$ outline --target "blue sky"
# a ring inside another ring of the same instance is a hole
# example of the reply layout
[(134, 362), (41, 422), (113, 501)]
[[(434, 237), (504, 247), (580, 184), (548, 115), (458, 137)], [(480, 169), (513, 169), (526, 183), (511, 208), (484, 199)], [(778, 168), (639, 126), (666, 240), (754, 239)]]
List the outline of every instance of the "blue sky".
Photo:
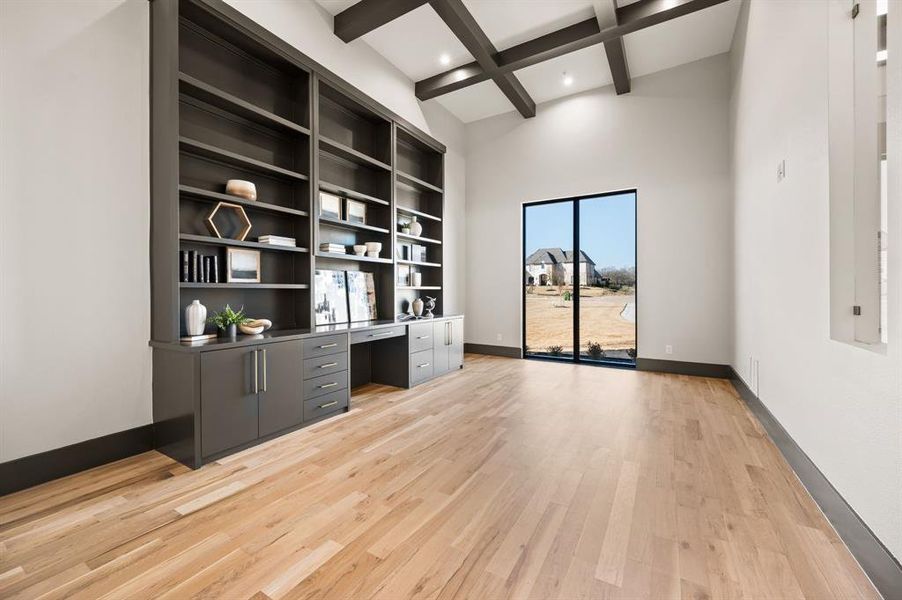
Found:
[[(607, 266), (622, 267), (635, 266), (635, 207), (634, 194), (628, 193), (580, 200), (580, 248), (589, 255), (599, 268)], [(526, 246), (527, 256), (536, 249), (546, 247), (557, 247), (567, 250), (572, 250), (572, 204), (567, 202), (526, 207)]]

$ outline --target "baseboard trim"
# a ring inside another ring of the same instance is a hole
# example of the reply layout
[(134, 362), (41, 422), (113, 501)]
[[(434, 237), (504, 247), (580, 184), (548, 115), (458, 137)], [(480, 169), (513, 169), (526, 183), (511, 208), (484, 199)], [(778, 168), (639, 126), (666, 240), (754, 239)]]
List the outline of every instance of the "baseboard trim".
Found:
[(468, 343), (464, 343), (464, 348), (465, 352), (470, 353), (481, 354), (514, 358), (521, 358), (521, 349), (518, 347), (513, 347), (492, 345)]
[(636, 370), (706, 377), (730, 379), (732, 375), (732, 368), (728, 365), (667, 360), (644, 358), (636, 358)]
[(148, 424), (131, 429), (122, 431), (33, 455), (27, 456), (0, 464), (0, 496), (8, 494), (118, 460), (148, 451), (153, 449), (153, 424)]
[(851, 552), (879, 592), (887, 599), (896, 597), (902, 587), (902, 566), (888, 550), (788, 433), (777, 419), (731, 367), (731, 380), (734, 387), (750, 410), (759, 421), (769, 436)]

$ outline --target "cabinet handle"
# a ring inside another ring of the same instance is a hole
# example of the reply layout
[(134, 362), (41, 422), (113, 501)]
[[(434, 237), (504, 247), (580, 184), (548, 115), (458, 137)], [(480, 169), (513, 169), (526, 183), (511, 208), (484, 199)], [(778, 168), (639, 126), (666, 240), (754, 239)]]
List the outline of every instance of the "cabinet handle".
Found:
[(338, 404), (338, 401), (332, 401), (318, 406), (319, 410), (320, 409), (332, 406)]
[(331, 344), (326, 344), (318, 346), (319, 349), (325, 349), (335, 347), (339, 344), (336, 343), (329, 343)]
[(424, 368), (430, 366), (431, 363), (427, 362), (428, 363), (425, 363), (417, 365), (419, 369), (420, 368)]
[(318, 368), (323, 369), (332, 367), (337, 366), (338, 363), (336, 362), (330, 362), (332, 363), (327, 363), (319, 366)]
[(450, 345), (451, 341), (450, 340), (450, 322), (446, 321), (445, 328), (445, 345)]
[(378, 337), (387, 335), (391, 335), (395, 333), (394, 331), (389, 331), (387, 332), (370, 334), (369, 338), (370, 337)]
[(267, 358), (266, 349), (262, 349), (263, 361), (263, 386), (262, 391), (265, 392), (267, 391)]
[(420, 340), (425, 339), (427, 339), (431, 336), (426, 335), (424, 336), (418, 336), (416, 339)]
[(333, 382), (329, 383), (318, 386), (320, 389), (329, 388), (338, 385), (338, 383), (336, 382)]
[(259, 393), (259, 350), (254, 350), (254, 386), (254, 392), (255, 394)]

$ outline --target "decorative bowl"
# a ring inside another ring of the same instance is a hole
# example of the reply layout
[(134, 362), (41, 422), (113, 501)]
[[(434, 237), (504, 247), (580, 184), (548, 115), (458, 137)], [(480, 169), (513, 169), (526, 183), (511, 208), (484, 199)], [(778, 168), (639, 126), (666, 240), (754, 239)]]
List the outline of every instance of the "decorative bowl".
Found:
[(367, 251), (367, 255), (373, 257), (378, 257), (381, 251), (382, 247), (382, 243), (378, 242), (366, 242), (365, 245)]
[(254, 202), (257, 198), (257, 194), (255, 184), (249, 181), (233, 179), (226, 182), (226, 193), (232, 195), (240, 197)]
[(242, 324), (238, 326), (242, 333), (248, 335), (256, 335), (262, 333), (266, 328), (262, 325), (256, 326), (252, 326), (248, 324)]
[(354, 245), (353, 248), (354, 254), (358, 256), (364, 256), (367, 251), (367, 246), (363, 245)]

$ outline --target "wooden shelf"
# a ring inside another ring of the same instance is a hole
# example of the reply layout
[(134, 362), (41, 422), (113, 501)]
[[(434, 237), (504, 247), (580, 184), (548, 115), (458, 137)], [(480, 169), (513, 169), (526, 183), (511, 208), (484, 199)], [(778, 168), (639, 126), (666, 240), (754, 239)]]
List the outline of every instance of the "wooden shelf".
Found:
[(179, 140), (180, 148), (192, 154), (226, 162), (241, 168), (250, 169), (266, 174), (277, 175), (297, 180), (305, 181), (309, 179), (306, 175), (276, 166), (220, 148), (185, 137), (180, 135)]
[(309, 284), (285, 284), (263, 283), (248, 283), (226, 282), (213, 283), (191, 282), (180, 282), (180, 288), (195, 289), (274, 289), (297, 290), (304, 290), (309, 289)]
[(430, 238), (420, 237), (402, 233), (396, 233), (397, 237), (406, 240), (417, 242), (422, 242), (424, 243), (441, 245), (442, 241)]
[(319, 215), (319, 222), (337, 227), (354, 230), (361, 230), (374, 232), (384, 234), (390, 234), (391, 230), (369, 225), (351, 222), (345, 220)]
[(440, 286), (396, 286), (396, 289), (401, 290), (435, 290), (437, 291), (443, 288)]
[(397, 211), (438, 222), (442, 222), (442, 218), (420, 211), (398, 205), (396, 205)]
[(310, 134), (309, 129), (278, 115), (260, 108), (251, 103), (182, 72), (179, 72), (179, 90), (193, 97), (267, 127), (277, 126), (281, 128), (306, 135)]
[(349, 198), (381, 205), (390, 206), (389, 202), (376, 197), (372, 196), (341, 186), (320, 180), (319, 185), (320, 190), (329, 192), (341, 196), (345, 196)]
[(376, 168), (388, 171), (391, 171), (391, 166), (385, 163), (356, 150), (351, 147), (324, 136), (319, 136), (320, 149), (334, 155), (362, 166)]
[(387, 258), (375, 258), (363, 256), (359, 256), (352, 254), (346, 254), (330, 253), (319, 251), (314, 255), (319, 258), (335, 259), (360, 262), (364, 262), (384, 264), (392, 264), (392, 260)]
[(209, 236), (190, 234), (180, 234), (179, 239), (183, 241), (209, 245), (229, 246), (249, 248), (271, 251), (293, 252), (300, 253), (307, 253), (309, 249), (301, 247), (291, 247), (266, 244), (255, 242), (243, 241), (231, 239), (217, 238)]
[(428, 262), (424, 262), (401, 259), (395, 259), (398, 264), (427, 267), (442, 267), (442, 264), (438, 263)]
[(186, 185), (180, 185), (178, 187), (180, 194), (212, 202), (218, 202), (220, 201), (238, 204), (248, 208), (305, 217), (309, 216), (307, 211), (299, 210), (268, 203), (257, 201), (252, 201), (232, 195), (210, 191)]
[(443, 192), (442, 188), (429, 183), (404, 172), (396, 169), (397, 180), (401, 183), (416, 190), (423, 191), (430, 191), (439, 193)]

